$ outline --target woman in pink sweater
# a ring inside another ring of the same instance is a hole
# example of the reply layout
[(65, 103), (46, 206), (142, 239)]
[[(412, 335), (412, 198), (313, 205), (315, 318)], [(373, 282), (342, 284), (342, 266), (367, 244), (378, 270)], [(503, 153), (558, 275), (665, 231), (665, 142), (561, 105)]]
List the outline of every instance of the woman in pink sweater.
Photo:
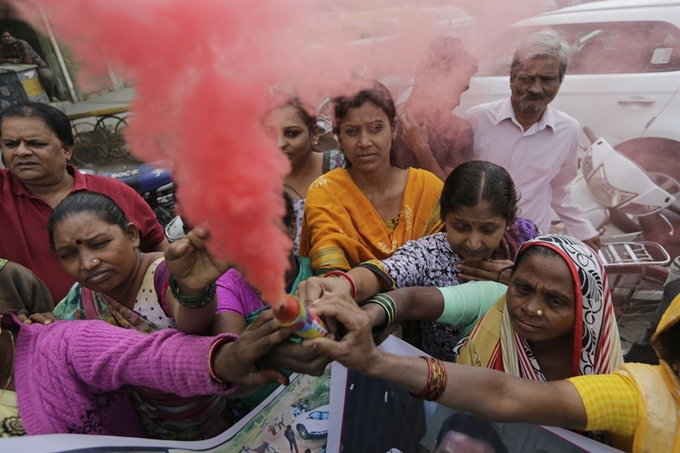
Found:
[[(218, 394), (234, 396), (246, 394), (258, 386), (270, 382), (287, 383), (287, 377), (277, 370), (258, 370), (254, 363), (275, 345), (287, 338), (291, 332), (280, 328), (268, 310), (239, 337), (229, 334), (213, 337), (188, 336), (172, 328), (145, 335), (132, 329), (122, 329), (100, 321), (67, 322), (61, 321), (48, 325), (20, 323), (11, 313), (0, 317), (0, 423), (11, 431), (5, 430), (4, 435), (39, 434), (68, 433), (147, 437), (125, 391), (121, 388), (126, 385), (144, 386), (183, 396)], [(7, 416), (12, 409), (16, 414)]]

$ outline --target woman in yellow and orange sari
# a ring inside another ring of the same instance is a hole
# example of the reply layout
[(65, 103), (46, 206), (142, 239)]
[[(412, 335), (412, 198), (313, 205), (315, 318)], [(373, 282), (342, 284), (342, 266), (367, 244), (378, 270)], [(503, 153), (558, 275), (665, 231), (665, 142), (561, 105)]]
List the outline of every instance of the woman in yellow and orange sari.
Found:
[(433, 173), (414, 168), (404, 169), (391, 165), (391, 148), (396, 136), (396, 108), (387, 87), (375, 81), (371, 87), (360, 90), (355, 96), (336, 98), (334, 109), (334, 132), (349, 164), (347, 169), (338, 168), (317, 179), (308, 190), (300, 246), (300, 255), (309, 257), (315, 274), (323, 274), (332, 271), (345, 271), (367, 260), (388, 258), (405, 242), (438, 232), (442, 227), (438, 203), (443, 184)]

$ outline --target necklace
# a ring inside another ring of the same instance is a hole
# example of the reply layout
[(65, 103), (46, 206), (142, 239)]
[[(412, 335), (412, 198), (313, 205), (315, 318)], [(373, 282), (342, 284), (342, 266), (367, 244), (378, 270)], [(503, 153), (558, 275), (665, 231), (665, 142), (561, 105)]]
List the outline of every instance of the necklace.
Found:
[[(16, 347), (14, 338), (13, 334), (10, 330), (9, 332), (10, 336), (12, 345), (12, 349), (13, 353), (11, 371), (7, 382), (5, 386), (0, 394), (0, 400), (1, 400), (8, 388), (12, 380), (13, 375), (15, 366), (15, 361)], [(0, 329), (0, 334), (2, 331), (0, 327)]]

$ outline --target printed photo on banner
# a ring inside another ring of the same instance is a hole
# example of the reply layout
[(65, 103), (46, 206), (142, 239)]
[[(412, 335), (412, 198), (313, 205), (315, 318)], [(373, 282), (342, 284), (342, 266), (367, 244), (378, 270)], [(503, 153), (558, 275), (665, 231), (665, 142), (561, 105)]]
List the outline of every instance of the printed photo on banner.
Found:
[(245, 417), (219, 436), (205, 441), (184, 442), (107, 436), (95, 436), (62, 434), (9, 439), (3, 439), (3, 451), (22, 451), (34, 453), (103, 453), (113, 452), (143, 453), (280, 453), (293, 452), (304, 453), (308, 450), (314, 453), (326, 452), (326, 439), (329, 428), (329, 411), (331, 376), (330, 364), (323, 375), (319, 377), (297, 374), (291, 375), (288, 387), (281, 386)]
[[(331, 418), (333, 426), (339, 428), (328, 431), (328, 452), (399, 453), (473, 453), (477, 452), (494, 453), (522, 452), (527, 453), (576, 453), (591, 452), (602, 453), (619, 451), (567, 430), (524, 424), (510, 424), (492, 423), (435, 403), (414, 398), (406, 391), (391, 383), (351, 372), (337, 363), (333, 363), (331, 389)], [(392, 353), (407, 356), (423, 356), (423, 352), (391, 335), (379, 348)]]

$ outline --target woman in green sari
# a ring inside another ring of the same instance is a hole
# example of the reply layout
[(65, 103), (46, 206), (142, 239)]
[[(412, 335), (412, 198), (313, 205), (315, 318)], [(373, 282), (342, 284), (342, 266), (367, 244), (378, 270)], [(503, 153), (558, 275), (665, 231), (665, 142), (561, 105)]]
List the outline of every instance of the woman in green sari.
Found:
[[(66, 297), (53, 310), (58, 318), (68, 320), (99, 319), (120, 327), (149, 333), (166, 328), (180, 329), (186, 333), (199, 334), (207, 331), (214, 317), (217, 306), (216, 280), (230, 268), (229, 263), (210, 256), (205, 248), (209, 233), (205, 228), (196, 228), (180, 241), (174, 243), (163, 253), (144, 253), (139, 250), (139, 231), (136, 225), (128, 221), (120, 207), (110, 198), (102, 194), (84, 191), (79, 191), (67, 197), (52, 212), (48, 228), (51, 243), (62, 267), (76, 282)], [(182, 398), (145, 388), (127, 389), (140, 417), (150, 437), (190, 440), (213, 437), (228, 428), (229, 422), (223, 415), (226, 399), (218, 396)]]

